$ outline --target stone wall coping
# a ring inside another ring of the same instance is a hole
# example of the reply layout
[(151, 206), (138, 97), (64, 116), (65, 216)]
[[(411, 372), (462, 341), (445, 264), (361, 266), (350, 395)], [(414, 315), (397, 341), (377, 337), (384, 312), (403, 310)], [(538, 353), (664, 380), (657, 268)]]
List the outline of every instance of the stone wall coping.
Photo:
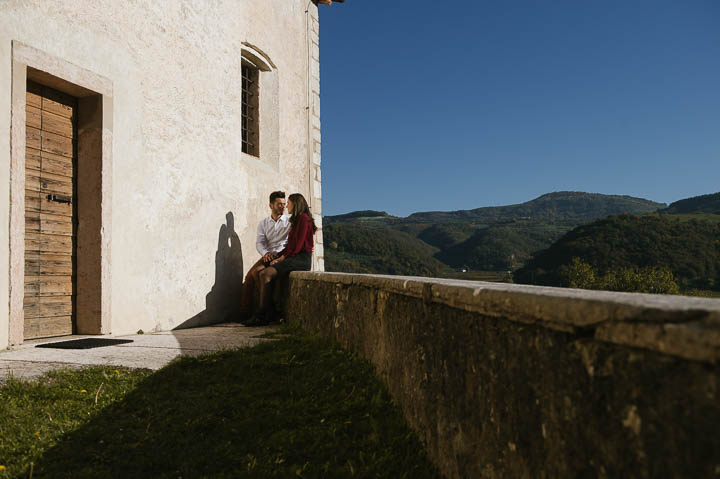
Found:
[(291, 277), (303, 280), (335, 283), (338, 287), (351, 286), (373, 288), (390, 293), (420, 298), (425, 302), (437, 303), (491, 317), (535, 325), (610, 342), (648, 349), (692, 360), (716, 362), (720, 359), (720, 300), (679, 296), (613, 292), (447, 279), (402, 276), (317, 272), (292, 272)]

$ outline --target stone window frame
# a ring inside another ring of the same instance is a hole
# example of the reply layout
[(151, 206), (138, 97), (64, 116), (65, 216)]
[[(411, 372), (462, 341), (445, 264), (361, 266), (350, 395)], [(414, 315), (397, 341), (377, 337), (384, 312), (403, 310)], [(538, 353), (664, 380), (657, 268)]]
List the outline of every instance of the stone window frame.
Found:
[(78, 202), (78, 214), (76, 283), (77, 287), (74, 334), (109, 334), (111, 330), (111, 277), (110, 268), (112, 177), (113, 111), (113, 84), (109, 79), (60, 58), (17, 41), (12, 40), (10, 209), (10, 284), (8, 326), (8, 341), (10, 345), (23, 344), (24, 338), (25, 189), (26, 107), (27, 80), (32, 80), (78, 98), (78, 163), (83, 162), (92, 166), (78, 169), (78, 188), (87, 200)]
[[(258, 147), (255, 152), (244, 152), (242, 145), (242, 131), (239, 134), (238, 146), (242, 156), (247, 159), (259, 161), (277, 171), (280, 167), (279, 154), (280, 148), (279, 123), (279, 81), (278, 68), (266, 53), (256, 46), (247, 42), (243, 42), (241, 48), (241, 55), (238, 74), (242, 77), (242, 66), (247, 65), (257, 70), (257, 87), (258, 91), (257, 117), (257, 135), (255, 139)], [(239, 127), (242, 129), (242, 111), (238, 113)], [(238, 105), (241, 111), (243, 105)]]

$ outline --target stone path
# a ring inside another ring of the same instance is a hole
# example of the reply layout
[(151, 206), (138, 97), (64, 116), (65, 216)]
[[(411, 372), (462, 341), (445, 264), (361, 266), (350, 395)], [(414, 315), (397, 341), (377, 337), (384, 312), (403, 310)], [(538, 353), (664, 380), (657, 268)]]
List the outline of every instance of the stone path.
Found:
[(88, 336), (76, 336), (29, 341), (18, 347), (8, 351), (0, 352), (0, 383), (10, 377), (29, 379), (40, 376), (49, 371), (62, 368), (73, 369), (91, 365), (107, 365), (137, 368), (159, 369), (180, 355), (195, 356), (225, 349), (233, 349), (253, 346), (267, 340), (259, 337), (273, 329), (266, 327), (246, 327), (233, 323), (224, 323), (210, 326), (138, 335), (119, 336), (116, 338), (131, 339), (132, 343), (81, 350), (42, 348), (35, 348), (39, 344), (83, 338)]

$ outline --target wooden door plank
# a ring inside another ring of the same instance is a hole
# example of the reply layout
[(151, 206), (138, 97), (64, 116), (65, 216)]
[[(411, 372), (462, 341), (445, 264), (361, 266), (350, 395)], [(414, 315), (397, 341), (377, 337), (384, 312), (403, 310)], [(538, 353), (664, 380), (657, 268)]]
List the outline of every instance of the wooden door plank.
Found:
[(26, 148), (25, 166), (27, 170), (28, 169), (40, 171), (41, 167), (41, 151), (33, 148)]
[(24, 322), (24, 335), (25, 339), (33, 339), (68, 335), (72, 334), (72, 316), (67, 315), (50, 318), (26, 318)]
[(74, 139), (66, 137), (42, 130), (41, 141), (42, 150), (48, 152), (72, 158), (74, 153)]
[(41, 227), (40, 212), (26, 212), (25, 223), (25, 230), (26, 234), (36, 232), (34, 233), (38, 233), (41, 231)]
[(26, 146), (32, 148), (39, 150), (42, 149), (42, 138), (40, 129), (27, 126), (26, 129)]
[(30, 190), (26, 190), (25, 195), (25, 213), (26, 217), (34, 213), (40, 214), (41, 202), (39, 192), (34, 191)]
[(25, 247), (26, 251), (42, 253), (53, 253), (73, 255), (73, 237), (65, 235), (57, 235), (38, 232), (26, 232), (25, 239)]
[(51, 112), (67, 118), (72, 118), (74, 115), (74, 111), (76, 103), (76, 99), (71, 96), (53, 89), (45, 87), (43, 92), (42, 105), (42, 109), (45, 111)]
[(74, 128), (73, 119), (68, 117), (56, 114), (49, 111), (43, 110), (42, 113), (42, 130), (66, 137), (72, 138), (74, 135)]
[(26, 307), (24, 313), (26, 318), (43, 318), (70, 315), (72, 314), (72, 305), (73, 297), (69, 295), (57, 295), (53, 296), (38, 296), (36, 301)]
[(58, 235), (43, 233), (39, 232), (26, 232), (26, 251), (42, 253), (51, 253), (71, 255), (73, 254), (73, 237), (66, 235)]
[(72, 278), (68, 276), (47, 276), (34, 275), (25, 277), (25, 296), (35, 296), (72, 295), (73, 291)]
[(35, 192), (35, 194), (39, 195), (40, 189), (40, 170), (34, 170), (26, 169), (26, 179), (25, 177), (26, 182), (25, 186), (26, 192)]
[(41, 194), (55, 193), (63, 196), (72, 197), (73, 189), (72, 178), (45, 172), (44, 168), (39, 182)]
[(37, 275), (42, 276), (72, 275), (72, 257), (68, 255), (30, 252), (25, 253), (25, 268), (26, 272), (33, 272), (37, 271)]
[(42, 171), (67, 177), (71, 179), (74, 177), (75, 166), (74, 165), (73, 159), (60, 155), (56, 155), (45, 151), (41, 152), (42, 162)]
[(73, 212), (73, 208), (71, 203), (64, 203), (53, 201), (48, 200), (47, 195), (40, 195), (41, 211), (43, 213), (52, 213), (50, 214), (72, 217)]
[(42, 105), (42, 97), (38, 93), (34, 93), (30, 91), (26, 91), (26, 107), (32, 107), (36, 108), (41, 109)]
[(26, 104), (34, 107), (41, 108), (42, 104), (42, 86), (32, 81), (28, 81), (26, 89)]
[(40, 214), (40, 226), (39, 231), (58, 235), (73, 235), (74, 233), (72, 217), (52, 214), (44, 212)]
[(40, 213), (30, 213), (26, 212), (25, 221), (25, 230), (26, 234), (29, 232), (39, 232), (41, 227)]
[(40, 276), (40, 267), (39, 254), (37, 253), (27, 252), (25, 255), (24, 270), (25, 276)]
[(41, 129), (42, 123), (42, 112), (40, 108), (34, 106), (26, 105), (26, 126), (32, 127), (37, 129)]

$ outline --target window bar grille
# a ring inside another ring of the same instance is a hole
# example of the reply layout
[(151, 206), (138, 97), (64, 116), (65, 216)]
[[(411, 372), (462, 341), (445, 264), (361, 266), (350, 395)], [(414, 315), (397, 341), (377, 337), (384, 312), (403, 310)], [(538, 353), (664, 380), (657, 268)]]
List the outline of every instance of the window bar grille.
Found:
[(256, 145), (253, 141), (256, 136), (256, 110), (255, 106), (257, 86), (255, 72), (248, 66), (242, 64), (241, 71), (241, 90), (242, 103), (241, 112), (242, 146), (242, 151), (246, 153), (256, 155)]

